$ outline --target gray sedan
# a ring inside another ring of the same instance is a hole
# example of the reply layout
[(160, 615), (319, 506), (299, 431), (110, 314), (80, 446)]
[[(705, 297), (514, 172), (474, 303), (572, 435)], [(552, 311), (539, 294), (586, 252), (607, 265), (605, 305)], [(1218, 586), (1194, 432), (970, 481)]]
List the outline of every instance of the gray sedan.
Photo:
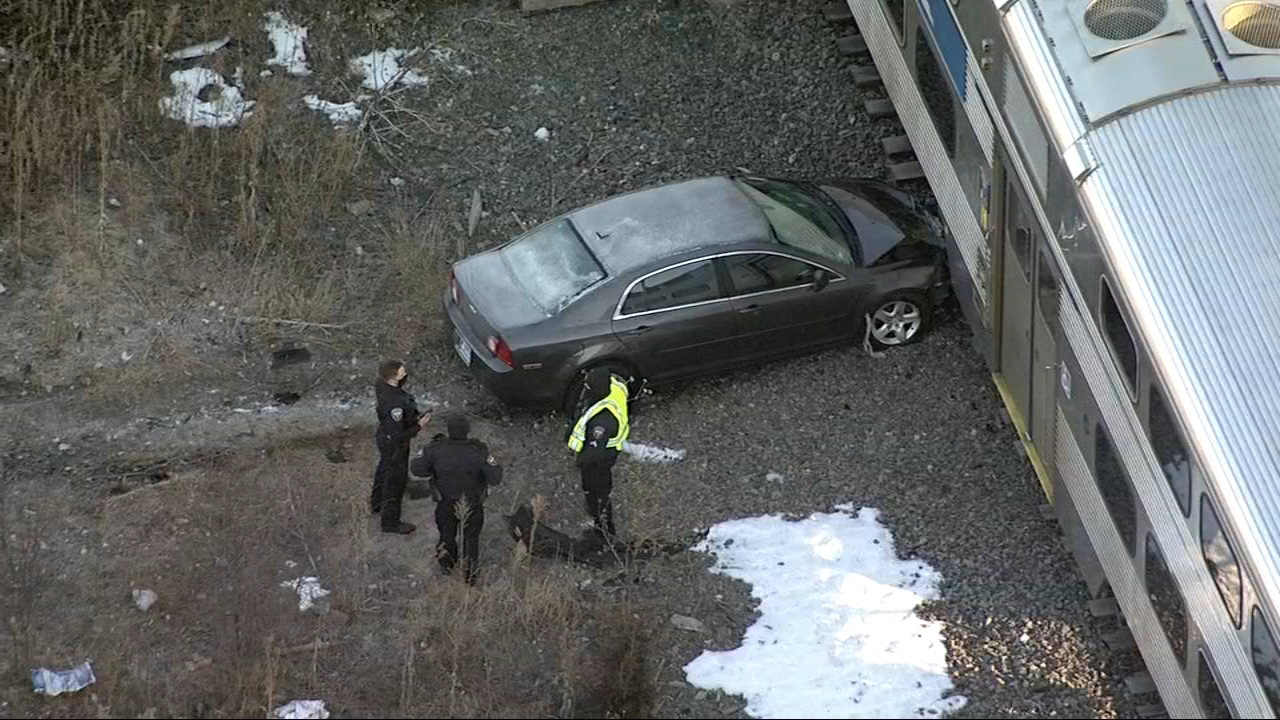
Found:
[(880, 349), (913, 342), (925, 332), (949, 289), (941, 223), (907, 194), (887, 184), (867, 179), (840, 179), (816, 183), (732, 175), (700, 178), (623, 194), (561, 215), (497, 248), (464, 258), (453, 265), (442, 304), (454, 331), (453, 344), (462, 362), (498, 398), (510, 406), (571, 411), (577, 405), (582, 377), (589, 368), (603, 364), (633, 381), (633, 393), (641, 383), (659, 384), (819, 350), (844, 342), (868, 340)]

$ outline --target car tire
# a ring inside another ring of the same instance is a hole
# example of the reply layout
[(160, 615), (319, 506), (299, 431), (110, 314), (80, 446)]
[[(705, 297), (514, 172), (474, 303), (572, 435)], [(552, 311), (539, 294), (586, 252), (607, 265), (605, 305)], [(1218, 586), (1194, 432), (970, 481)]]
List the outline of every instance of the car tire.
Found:
[(908, 345), (917, 342), (931, 329), (934, 313), (934, 309), (924, 294), (910, 291), (898, 291), (885, 296), (875, 303), (874, 309), (869, 313), (870, 331), (866, 335), (875, 349), (882, 350)]
[(607, 361), (580, 368), (567, 386), (562, 404), (562, 410), (568, 418), (576, 421), (579, 414), (586, 409), (582, 404), (582, 397), (586, 375), (589, 371), (598, 367), (605, 367), (613, 374), (626, 378), (629, 386), (629, 400), (634, 400), (637, 396), (641, 381), (630, 367), (623, 363), (615, 361)]

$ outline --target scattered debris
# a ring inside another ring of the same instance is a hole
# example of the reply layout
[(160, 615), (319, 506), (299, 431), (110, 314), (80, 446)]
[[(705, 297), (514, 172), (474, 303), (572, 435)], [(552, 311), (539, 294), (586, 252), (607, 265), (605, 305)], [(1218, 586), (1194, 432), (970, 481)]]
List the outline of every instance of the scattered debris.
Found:
[(290, 74), (303, 77), (311, 75), (311, 71), (307, 65), (305, 48), (308, 32), (306, 28), (289, 22), (280, 12), (271, 11), (264, 14), (266, 19), (262, 27), (268, 34), (275, 49), (275, 55), (265, 62), (269, 65), (284, 66)]
[(396, 187), (402, 187), (407, 183), (404, 179), (400, 177), (393, 177), (389, 179), (390, 184)]
[(680, 461), (685, 457), (686, 451), (682, 449), (673, 449), (632, 442), (625, 442), (621, 450), (640, 462), (659, 463), (666, 463)]
[(475, 74), (469, 68), (453, 61), (454, 51), (450, 48), (439, 47), (430, 49), (429, 54), (432, 61), (446, 66), (455, 73), (460, 75), (469, 76)]
[(865, 324), (863, 347), (864, 351), (871, 357), (877, 359), (884, 357), (885, 352), (875, 350), (871, 342), (871, 334), (872, 320), (870, 314), (864, 314)]
[(66, 452), (72, 449), (72, 447), (69, 443), (62, 442), (57, 446), (58, 450), (62, 452)]
[(317, 601), (329, 595), (330, 591), (321, 587), (319, 579), (313, 576), (308, 576), (280, 583), (282, 587), (288, 587), (295, 590), (299, 596), (299, 610), (303, 612), (311, 609), (317, 605)]
[(784, 476), (776, 472), (771, 471), (766, 474), (765, 479), (770, 482), (781, 482), (784, 480)]
[(521, 505), (513, 514), (503, 516), (513, 541), (521, 544), (527, 552), (537, 557), (575, 562), (598, 568), (623, 564), (630, 560), (653, 558), (659, 555), (674, 555), (685, 551), (691, 543), (661, 542), (651, 539), (623, 542), (615, 540), (611, 543), (606, 542), (594, 529), (585, 529), (577, 539), (534, 519), (534, 513), (528, 505)]
[(364, 75), (362, 86), (374, 90), (381, 90), (396, 84), (407, 87), (424, 86), (428, 84), (428, 79), (409, 68), (401, 68), (399, 62), (418, 52), (391, 48), (385, 50), (372, 52), (367, 55), (351, 59), (349, 63), (351, 69)]
[(288, 365), (308, 362), (312, 359), (312, 355), (308, 349), (301, 347), (278, 350), (273, 352), (271, 367), (274, 369)]
[(363, 111), (355, 102), (337, 103), (324, 100), (315, 95), (306, 95), (303, 99), (305, 105), (310, 109), (322, 112), (328, 116), (332, 124), (338, 126), (359, 123), (363, 117)]
[(0, 284), (0, 294), (4, 294), (7, 292), (7, 288), (1, 283)]
[(291, 405), (299, 401), (301, 398), (300, 394), (292, 391), (280, 391), (273, 393), (273, 400), (278, 403), (285, 405)]
[(140, 590), (135, 588), (132, 592), (133, 599), (137, 607), (144, 612), (148, 611), (158, 599), (154, 591), (147, 589)]
[(330, 717), (329, 712), (325, 709), (323, 700), (294, 700), (285, 705), (278, 707), (274, 710), (274, 717), (282, 719), (315, 719), (324, 720)]
[(346, 209), (351, 215), (359, 217), (370, 213), (374, 208), (373, 203), (366, 199), (363, 199), (346, 204)]
[(702, 622), (695, 618), (678, 614), (673, 614), (670, 619), (670, 623), (678, 629), (691, 632), (701, 633), (706, 632), (706, 627)]
[(534, 134), (536, 139), (543, 142), (550, 141), (551, 133), (547, 127), (539, 127)]
[(192, 45), (163, 55), (163, 58), (168, 61), (179, 61), (192, 59), (213, 54), (228, 44), (231, 40), (230, 36), (225, 36), (220, 39)]
[(333, 448), (325, 452), (325, 456), (328, 461), (335, 464), (339, 464), (347, 462), (348, 460), (342, 448)]
[[(159, 99), (159, 107), (164, 116), (184, 122), (193, 127), (219, 128), (237, 126), (242, 119), (251, 116), (256, 102), (246, 100), (239, 89), (226, 83), (221, 74), (207, 68), (195, 67), (170, 73), (170, 80), (175, 89), (175, 95)], [(212, 100), (202, 100), (201, 96), (207, 89)]]
[(50, 696), (55, 696), (65, 693), (76, 692), (96, 682), (95, 676), (90, 661), (86, 661), (68, 670), (55, 671), (45, 668), (36, 669), (31, 671), (31, 679), (35, 693)]
[(481, 217), (482, 207), (481, 196), (479, 188), (474, 188), (472, 194), (470, 212), (468, 222), (468, 237), (472, 237)]

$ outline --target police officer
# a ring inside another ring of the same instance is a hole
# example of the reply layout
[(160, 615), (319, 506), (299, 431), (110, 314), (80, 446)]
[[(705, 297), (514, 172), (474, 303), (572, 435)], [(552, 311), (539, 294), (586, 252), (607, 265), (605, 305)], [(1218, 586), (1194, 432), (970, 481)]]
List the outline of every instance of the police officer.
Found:
[(575, 452), (585, 499), (586, 511), (599, 535), (611, 538), (616, 535), (611, 497), (613, 467), (624, 443), (629, 436), (628, 407), (629, 388), (624, 380), (611, 374), (606, 368), (600, 367), (588, 372), (585, 385), (585, 401), (589, 405), (572, 429), (568, 441), (569, 448)]
[(414, 458), (411, 468), (414, 475), (421, 477), (431, 476), (437, 502), (435, 519), (439, 535), (437, 546), (437, 559), (444, 575), (449, 575), (459, 560), (457, 539), (460, 529), (463, 538), (462, 551), (466, 582), (473, 585), (478, 572), (479, 541), (484, 521), (484, 504), (489, 488), (502, 482), (502, 469), (483, 441), (469, 438), (470, 424), (465, 414), (455, 413), (447, 419), (447, 437), (438, 436)]
[(410, 534), (416, 530), (416, 525), (401, 521), (401, 505), (408, 480), (410, 440), (430, 421), (430, 415), (422, 415), (417, 408), (413, 396), (405, 391), (408, 374), (403, 362), (396, 360), (387, 360), (380, 366), (380, 380), (376, 386), (378, 428), (375, 438), (379, 454), (379, 462), (375, 471), (370, 501), (372, 513), (381, 514), (381, 528), (384, 533)]

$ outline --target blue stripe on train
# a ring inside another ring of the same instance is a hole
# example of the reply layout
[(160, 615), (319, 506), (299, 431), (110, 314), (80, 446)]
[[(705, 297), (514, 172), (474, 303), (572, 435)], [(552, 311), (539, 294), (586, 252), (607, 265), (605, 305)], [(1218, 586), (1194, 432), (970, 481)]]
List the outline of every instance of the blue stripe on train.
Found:
[(966, 83), (967, 57), (966, 46), (955, 19), (948, 6), (948, 0), (918, 0), (920, 10), (951, 77), (955, 89), (962, 102), (967, 100), (967, 87)]

